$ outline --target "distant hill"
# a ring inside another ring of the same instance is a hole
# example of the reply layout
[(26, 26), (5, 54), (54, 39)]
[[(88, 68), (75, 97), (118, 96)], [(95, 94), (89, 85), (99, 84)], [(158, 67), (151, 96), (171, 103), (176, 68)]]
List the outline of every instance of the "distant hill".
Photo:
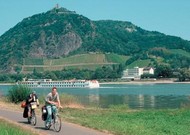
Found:
[[(190, 42), (182, 39), (178, 37), (170, 36), (157, 32), (146, 31), (129, 22), (117, 21), (109, 20), (93, 21), (73, 11), (70, 11), (64, 8), (53, 8), (53, 9), (44, 13), (34, 15), (24, 19), (0, 37), (0, 68), (1, 72), (13, 72), (19, 68), (25, 69), (30, 68), (25, 65), (29, 59), (42, 59), (47, 61), (55, 59), (60, 61), (64, 58), (81, 54), (98, 53), (105, 54), (107, 53), (116, 54), (127, 57), (126, 62), (127, 66), (138, 60), (149, 60), (148, 65), (155, 65), (161, 63), (165, 63), (170, 64), (173, 68), (184, 67), (188, 67), (190, 62)], [(74, 61), (70, 64), (83, 63), (85, 65), (84, 61), (78, 61)], [(46, 65), (43, 60), (42, 67)], [(65, 67), (60, 66), (59, 70)], [(96, 63), (93, 60), (92, 63)]]

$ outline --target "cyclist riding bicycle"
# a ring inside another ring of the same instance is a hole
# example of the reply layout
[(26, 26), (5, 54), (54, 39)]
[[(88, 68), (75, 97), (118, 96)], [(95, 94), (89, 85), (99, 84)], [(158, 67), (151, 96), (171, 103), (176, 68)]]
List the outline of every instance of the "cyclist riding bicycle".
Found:
[(39, 101), (35, 91), (34, 91), (30, 94), (29, 95), (26, 100), (26, 104), (28, 111), (28, 118), (32, 117), (31, 116), (31, 103), (36, 102), (37, 106), (39, 106)]
[(53, 87), (51, 92), (47, 95), (46, 100), (45, 98), (47, 111), (48, 112), (46, 121), (45, 122), (45, 126), (47, 127), (51, 124), (52, 118), (52, 112), (55, 113), (57, 113), (57, 107), (62, 108), (61, 104), (60, 103), (59, 95), (57, 91), (57, 88), (55, 87)]

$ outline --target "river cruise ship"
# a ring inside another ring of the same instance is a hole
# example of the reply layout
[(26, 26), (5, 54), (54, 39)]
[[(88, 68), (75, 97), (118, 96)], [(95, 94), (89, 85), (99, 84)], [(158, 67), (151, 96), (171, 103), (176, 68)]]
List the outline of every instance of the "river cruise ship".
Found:
[(74, 80), (76, 79), (70, 80), (54, 81), (51, 79), (30, 79), (26, 80), (24, 79), (23, 81), (16, 83), (19, 85), (25, 85), (31, 88), (50, 88), (54, 87), (61, 88), (99, 88), (99, 82), (96, 80)]

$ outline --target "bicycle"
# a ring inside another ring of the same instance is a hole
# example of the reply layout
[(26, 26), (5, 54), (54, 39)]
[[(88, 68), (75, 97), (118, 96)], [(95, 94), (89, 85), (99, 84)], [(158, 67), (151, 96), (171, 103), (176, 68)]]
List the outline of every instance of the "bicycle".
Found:
[(36, 102), (32, 102), (31, 104), (30, 102), (31, 109), (31, 113), (30, 111), (31, 116), (29, 117), (28, 118), (28, 123), (34, 126), (35, 126), (37, 122), (37, 118), (35, 112), (36, 107), (37, 109), (37, 103)]
[(46, 124), (45, 126), (48, 131), (53, 124), (54, 131), (59, 132), (61, 130), (62, 124), (61, 117), (59, 115), (58, 110), (60, 109), (57, 109), (57, 113), (53, 112), (52, 113), (52, 119), (49, 125), (48, 123), (48, 127)]

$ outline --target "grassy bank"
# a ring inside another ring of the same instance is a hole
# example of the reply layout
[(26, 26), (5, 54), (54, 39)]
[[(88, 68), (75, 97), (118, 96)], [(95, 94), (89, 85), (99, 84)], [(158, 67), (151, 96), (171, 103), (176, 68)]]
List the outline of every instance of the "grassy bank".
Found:
[(169, 110), (144, 110), (134, 111), (127, 109), (124, 107), (119, 106), (117, 107), (106, 109), (68, 109), (70, 108), (65, 109), (62, 116), (63, 116), (65, 120), (74, 122), (75, 123), (80, 123), (81, 125), (89, 127), (103, 131), (107, 131), (117, 135), (172, 135), (185, 135), (190, 134), (190, 113), (189, 109)]
[(40, 135), (36, 133), (34, 133), (34, 131), (29, 130), (18, 125), (14, 123), (9, 121), (2, 118), (0, 118), (0, 135)]
[[(152, 109), (148, 110), (133, 110), (129, 109), (127, 105), (111, 106), (110, 108), (104, 109), (92, 107), (85, 107), (77, 103), (73, 97), (68, 95), (61, 95), (61, 101), (64, 108), (60, 113), (64, 121), (66, 121), (78, 124), (105, 132), (111, 133), (117, 135), (174, 135), (186, 135), (190, 134), (190, 110), (187, 106), (181, 109), (168, 109), (156, 110)], [(20, 104), (16, 105), (15, 104), (15, 108), (20, 108)], [(38, 109), (38, 114), (40, 114), (40, 109)], [(0, 107), (1, 105), (3, 101), (0, 101)], [(14, 105), (6, 102), (6, 104)], [(8, 106), (10, 105), (5, 105)]]

